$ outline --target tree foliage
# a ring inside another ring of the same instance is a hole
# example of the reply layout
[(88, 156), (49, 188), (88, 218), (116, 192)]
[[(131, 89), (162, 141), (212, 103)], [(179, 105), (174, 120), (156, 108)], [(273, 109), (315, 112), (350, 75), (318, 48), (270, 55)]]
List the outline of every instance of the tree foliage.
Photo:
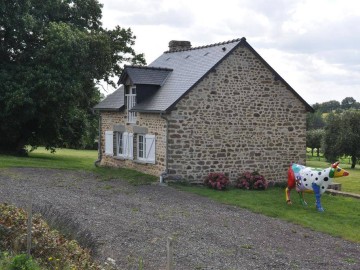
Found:
[(320, 103), (315, 103), (313, 106), (314, 110), (323, 113), (330, 113), (337, 110), (341, 108), (340, 102), (335, 100), (331, 100), (331, 101), (324, 102), (319, 104)]
[(327, 160), (331, 162), (337, 160), (338, 157), (343, 155), (350, 156), (352, 161), (352, 168), (355, 168), (356, 163), (360, 156), (360, 112), (353, 110), (349, 110), (339, 114), (329, 114), (327, 121), (327, 125), (325, 129), (324, 142), (324, 154)]
[(326, 124), (321, 112), (320, 111), (316, 111), (313, 113), (307, 113), (306, 122), (307, 131), (308, 130), (320, 129), (324, 128)]
[(112, 30), (104, 29), (101, 24), (101, 4), (96, 0), (16, 0), (12, 1), (1, 1), (0, 12), (0, 142), (0, 151), (11, 151), (23, 149), (25, 145), (30, 144), (34, 146), (43, 145), (49, 148), (60, 147), (66, 144), (76, 145), (81, 144), (87, 129), (93, 125), (94, 117), (91, 113), (91, 109), (99, 100), (99, 92), (95, 85), (102, 79), (115, 86), (116, 82), (110, 79), (121, 73), (121, 64), (125, 62), (133, 64), (146, 64), (142, 54), (136, 54), (132, 47), (135, 41), (135, 37), (130, 29), (123, 29), (118, 26)]
[(316, 112), (321, 113), (341, 112), (342, 111), (352, 109), (360, 109), (360, 103), (356, 101), (353, 97), (345, 97), (341, 102), (341, 103), (335, 100), (333, 100), (321, 103), (316, 103), (312, 106)]
[(317, 149), (317, 154), (318, 158), (320, 154), (320, 150), (322, 143), (322, 142), (324, 135), (324, 130), (322, 129), (311, 129), (313, 130), (308, 130), (306, 134), (306, 146), (310, 148), (311, 148), (311, 152), (313, 157), (313, 153), (314, 149)]

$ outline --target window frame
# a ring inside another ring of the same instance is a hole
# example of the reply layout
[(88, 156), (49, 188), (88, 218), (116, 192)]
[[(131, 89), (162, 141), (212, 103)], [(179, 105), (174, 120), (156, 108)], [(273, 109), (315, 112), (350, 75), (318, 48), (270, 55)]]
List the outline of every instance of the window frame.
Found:
[(136, 146), (137, 150), (136, 152), (137, 156), (137, 160), (147, 163), (155, 164), (156, 156), (156, 151), (155, 153), (156, 147), (156, 136), (152, 134), (137, 134), (136, 139)]
[(115, 135), (115, 150), (116, 148), (115, 155), (118, 156), (124, 156), (124, 133), (122, 132), (114, 131)]
[[(137, 145), (136, 143), (137, 149), (137, 159), (142, 161), (146, 161), (146, 135), (144, 134), (137, 134)], [(142, 146), (142, 148), (140, 148), (140, 143)], [(140, 153), (142, 153), (141, 157), (140, 154)]]
[(136, 112), (130, 112), (130, 111), (136, 104), (136, 86), (127, 86), (125, 92), (125, 96), (127, 112), (127, 123), (135, 124), (136, 122), (136, 116), (137, 116)]

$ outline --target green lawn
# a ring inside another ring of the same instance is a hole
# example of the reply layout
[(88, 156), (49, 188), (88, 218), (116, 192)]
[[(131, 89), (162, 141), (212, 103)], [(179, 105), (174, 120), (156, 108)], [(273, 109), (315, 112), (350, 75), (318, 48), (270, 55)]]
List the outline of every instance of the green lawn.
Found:
[(99, 175), (104, 180), (115, 178), (126, 180), (130, 183), (135, 185), (146, 184), (153, 182), (158, 181), (157, 177), (141, 173), (133, 170), (121, 168), (115, 168), (95, 167), (94, 163), (97, 159), (99, 153), (95, 150), (84, 150), (62, 149), (57, 149), (55, 153), (51, 153), (41, 146), (34, 151), (30, 153), (28, 157), (17, 157), (4, 155), (0, 155), (0, 168), (17, 167), (25, 167), (48, 168), (60, 169), (81, 170), (90, 171)]
[(46, 168), (69, 169), (94, 170), (94, 163), (97, 159), (97, 151), (91, 150), (84, 150), (62, 149), (57, 149), (55, 153), (51, 153), (44, 148), (40, 147), (34, 151), (29, 153), (29, 157), (16, 157), (12, 156), (0, 155), (0, 167), (35, 167)]

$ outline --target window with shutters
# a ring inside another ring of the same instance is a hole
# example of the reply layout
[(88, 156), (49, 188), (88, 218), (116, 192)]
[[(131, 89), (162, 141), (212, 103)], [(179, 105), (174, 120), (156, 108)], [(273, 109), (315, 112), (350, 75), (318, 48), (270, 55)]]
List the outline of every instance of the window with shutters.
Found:
[(134, 86), (128, 86), (126, 89), (125, 93), (125, 97), (127, 110), (127, 122), (130, 123), (136, 123), (136, 112), (130, 112), (130, 111), (136, 104), (136, 87)]
[(155, 135), (149, 134), (138, 134), (137, 137), (137, 159), (141, 161), (143, 161), (147, 163), (155, 163)]
[(121, 132), (105, 131), (105, 153), (106, 155), (117, 156), (127, 159), (133, 159), (133, 133), (123, 132), (124, 133)]

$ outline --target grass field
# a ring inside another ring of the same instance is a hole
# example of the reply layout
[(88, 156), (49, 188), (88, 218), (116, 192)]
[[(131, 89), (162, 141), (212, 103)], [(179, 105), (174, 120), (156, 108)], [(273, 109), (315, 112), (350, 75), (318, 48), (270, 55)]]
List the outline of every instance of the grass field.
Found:
[(100, 175), (103, 180), (107, 180), (113, 178), (117, 178), (125, 180), (134, 185), (148, 184), (159, 180), (157, 177), (149, 175), (129, 169), (117, 168), (95, 167), (94, 163), (98, 157), (98, 152), (95, 150), (84, 150), (62, 149), (57, 149), (55, 153), (51, 153), (41, 146), (37, 149), (30, 153), (28, 157), (17, 157), (4, 155), (0, 155), (0, 168), (15, 167), (23, 167), (46, 168), (80, 170), (90, 171)]

